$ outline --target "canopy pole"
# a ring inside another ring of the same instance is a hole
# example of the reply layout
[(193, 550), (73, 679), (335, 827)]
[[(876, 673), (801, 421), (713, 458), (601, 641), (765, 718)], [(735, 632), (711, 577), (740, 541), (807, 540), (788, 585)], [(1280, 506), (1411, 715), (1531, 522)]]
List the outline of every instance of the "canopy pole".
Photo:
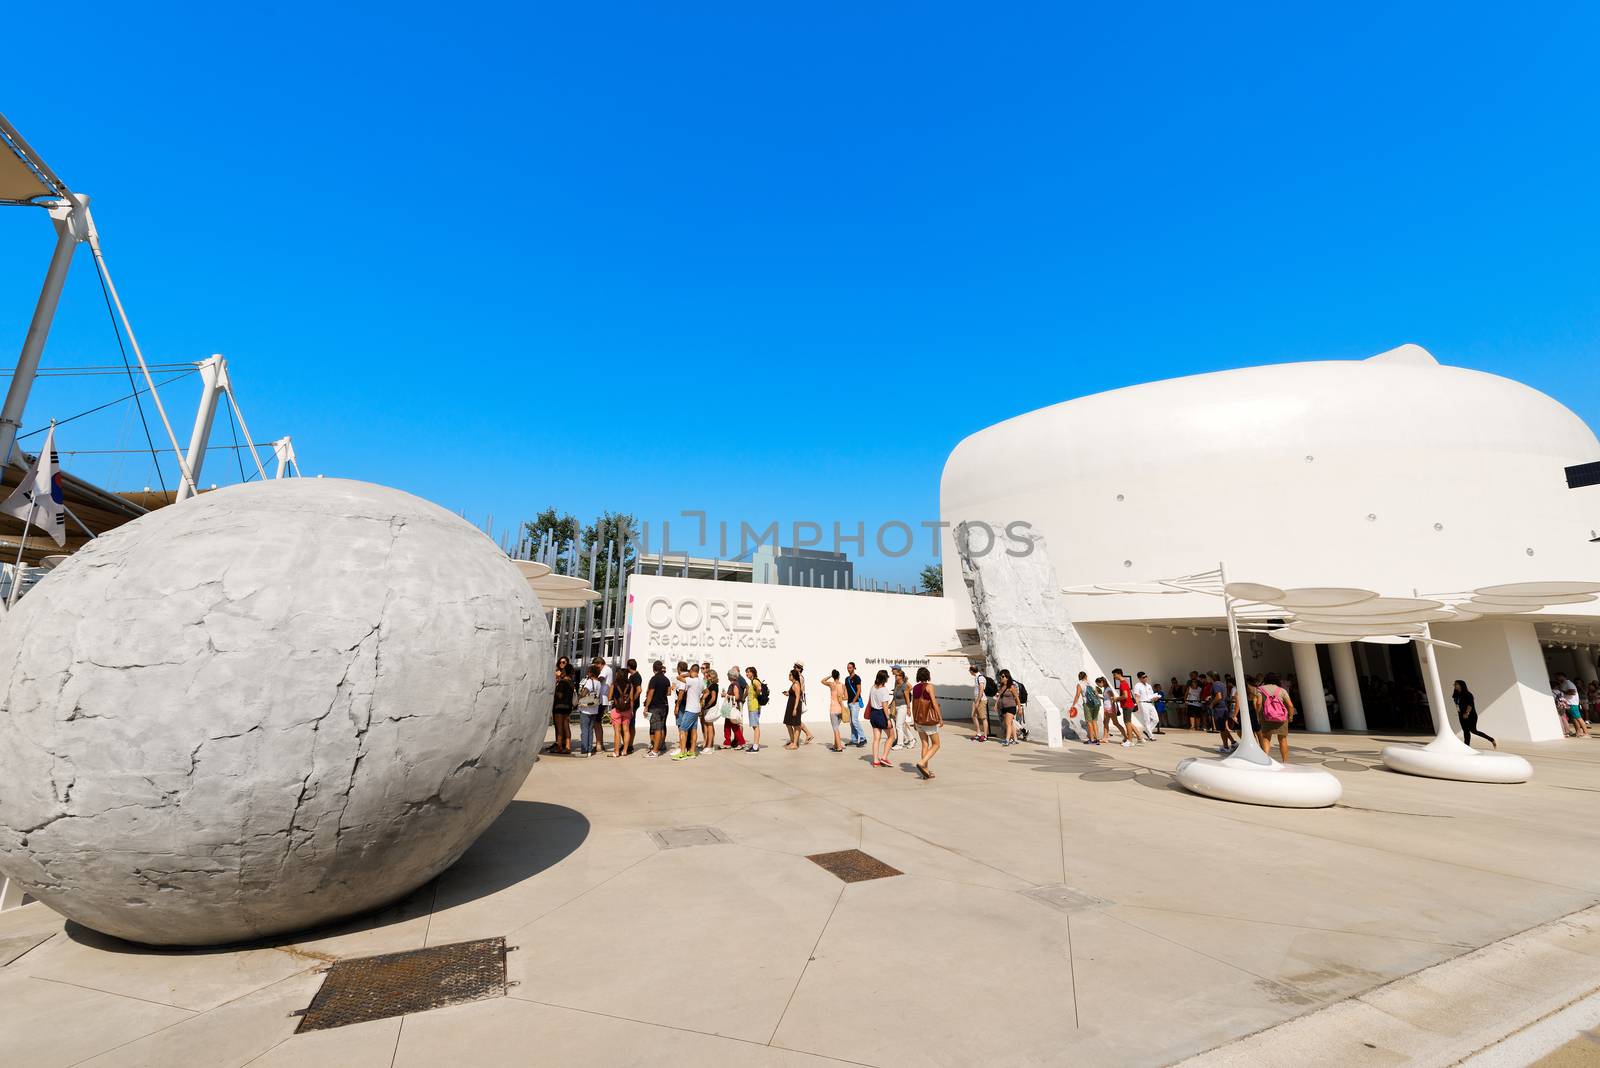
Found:
[[(188, 467), (197, 480), (202, 469), (215, 415), (220, 383), (226, 381), (226, 368), (221, 354), (214, 354), (198, 364), (202, 385), (202, 390), (196, 415), (187, 456)], [(179, 486), (174, 500), (180, 502), (193, 495), (194, 489), (190, 483), (186, 482)]]
[(0, 415), (0, 467), (9, 464), (24, 412), (77, 244), (85, 240), (83, 217), (87, 211), (87, 196), (78, 196), (48, 209), (57, 233), (57, 241)]
[(1249, 706), (1248, 691), (1244, 669), (1233, 597), (1226, 592), (1227, 583), (1225, 565), (1219, 563), (1219, 581), (1223, 589), (1222, 593), (1228, 626), (1231, 653), (1235, 678), (1235, 695), (1240, 725), (1240, 740), (1234, 755), (1252, 763), (1270, 765), (1274, 763), (1271, 757), (1262, 750), (1256, 737)]

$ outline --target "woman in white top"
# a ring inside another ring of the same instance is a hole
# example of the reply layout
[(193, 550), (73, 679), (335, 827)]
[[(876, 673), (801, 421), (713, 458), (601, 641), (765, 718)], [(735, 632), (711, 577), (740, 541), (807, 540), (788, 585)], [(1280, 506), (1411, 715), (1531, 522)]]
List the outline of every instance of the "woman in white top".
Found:
[(889, 671), (880, 669), (877, 673), (873, 686), (868, 695), (868, 716), (873, 732), (872, 766), (877, 767), (892, 767), (887, 755), (893, 739), (893, 730), (890, 718), (892, 714), (893, 690), (889, 683)]

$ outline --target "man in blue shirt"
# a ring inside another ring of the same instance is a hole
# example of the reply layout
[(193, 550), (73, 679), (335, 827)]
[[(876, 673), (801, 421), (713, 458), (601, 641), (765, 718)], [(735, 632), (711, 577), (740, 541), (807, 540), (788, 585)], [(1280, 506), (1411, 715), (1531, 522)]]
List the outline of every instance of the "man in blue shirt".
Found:
[(844, 681), (846, 690), (846, 702), (849, 710), (851, 735), (849, 744), (857, 747), (866, 746), (867, 740), (862, 724), (862, 716), (863, 704), (861, 690), (861, 678), (856, 672), (856, 663), (850, 662), (847, 666), (848, 673)]

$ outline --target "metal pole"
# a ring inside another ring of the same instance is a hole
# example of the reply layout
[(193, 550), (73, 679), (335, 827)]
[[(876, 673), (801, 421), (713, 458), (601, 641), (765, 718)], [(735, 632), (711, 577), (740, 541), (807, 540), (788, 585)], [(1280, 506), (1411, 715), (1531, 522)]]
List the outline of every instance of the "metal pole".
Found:
[(612, 538), (608, 543), (606, 562), (607, 566), (601, 612), (602, 622), (601, 631), (602, 655), (610, 661), (611, 630), (614, 622), (612, 598), (611, 594), (615, 572), (619, 570), (620, 559), (613, 563), (616, 552), (616, 541)]
[[(230, 377), (224, 365), (220, 379), (220, 385), (226, 396), (252, 458), (253, 463), (261, 480), (267, 479), (265, 469), (256, 450), (256, 446), (232, 389)], [(276, 478), (282, 478), (286, 466), (293, 467), (295, 474), (299, 473), (295, 455), (290, 438), (286, 436), (271, 444), (279, 461)]]
[(12, 575), (12, 582), (6, 604), (8, 612), (14, 605), (20, 589), (21, 577), (21, 564), (26, 544), (28, 532), (32, 524), (36, 508), (36, 503), (30, 499), (30, 507), (28, 518), (24, 524), (15, 566)]
[[(188, 466), (196, 480), (200, 477), (215, 415), (220, 378), (224, 372), (223, 356), (214, 354), (198, 364), (202, 388), (187, 455)], [(180, 483), (174, 500), (182, 501), (194, 495), (194, 489), (191, 483)]]
[[(57, 241), (3, 406), (0, 410), (0, 466), (9, 463), (15, 440), (76, 246), (84, 237), (77, 211), (79, 205), (70, 202), (63, 207), (49, 209), (57, 234)], [(84, 211), (89, 198), (79, 196)]]
[[(1427, 748), (1455, 751), (1469, 751), (1470, 747), (1459, 738), (1449, 724), (1449, 717), (1435, 651), (1431, 638), (1431, 624), (1424, 622), (1422, 630), (1421, 650), (1424, 667), (1424, 680), (1428, 690), (1429, 702), (1436, 728), (1435, 740)], [(1413, 595), (1420, 596), (1414, 588)]]
[(179, 447), (169, 419), (121, 301), (108, 269), (105, 264), (91, 216), (84, 207), (85, 238), (98, 267), (145, 380), (154, 405), (158, 413), (179, 466), (181, 478), (189, 483), (192, 490), (196, 489), (194, 477)]
[(1255, 736), (1251, 719), (1233, 598), (1226, 593), (1227, 580), (1224, 566), (1219, 562), (1219, 581), (1222, 587), (1235, 679), (1235, 695), (1241, 731), (1240, 743), (1232, 756), (1257, 764), (1273, 764), (1272, 758), (1262, 750)]

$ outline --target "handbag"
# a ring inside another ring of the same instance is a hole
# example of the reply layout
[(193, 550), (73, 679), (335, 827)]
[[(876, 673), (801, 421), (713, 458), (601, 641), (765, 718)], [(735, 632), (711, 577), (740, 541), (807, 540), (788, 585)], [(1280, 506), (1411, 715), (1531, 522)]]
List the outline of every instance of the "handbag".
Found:
[(912, 698), (912, 720), (914, 724), (921, 726), (939, 725), (941, 717), (935, 709), (931, 696), (919, 695), (914, 692)]
[(724, 699), (719, 708), (719, 716), (735, 726), (743, 726), (743, 718), (738, 705)]

